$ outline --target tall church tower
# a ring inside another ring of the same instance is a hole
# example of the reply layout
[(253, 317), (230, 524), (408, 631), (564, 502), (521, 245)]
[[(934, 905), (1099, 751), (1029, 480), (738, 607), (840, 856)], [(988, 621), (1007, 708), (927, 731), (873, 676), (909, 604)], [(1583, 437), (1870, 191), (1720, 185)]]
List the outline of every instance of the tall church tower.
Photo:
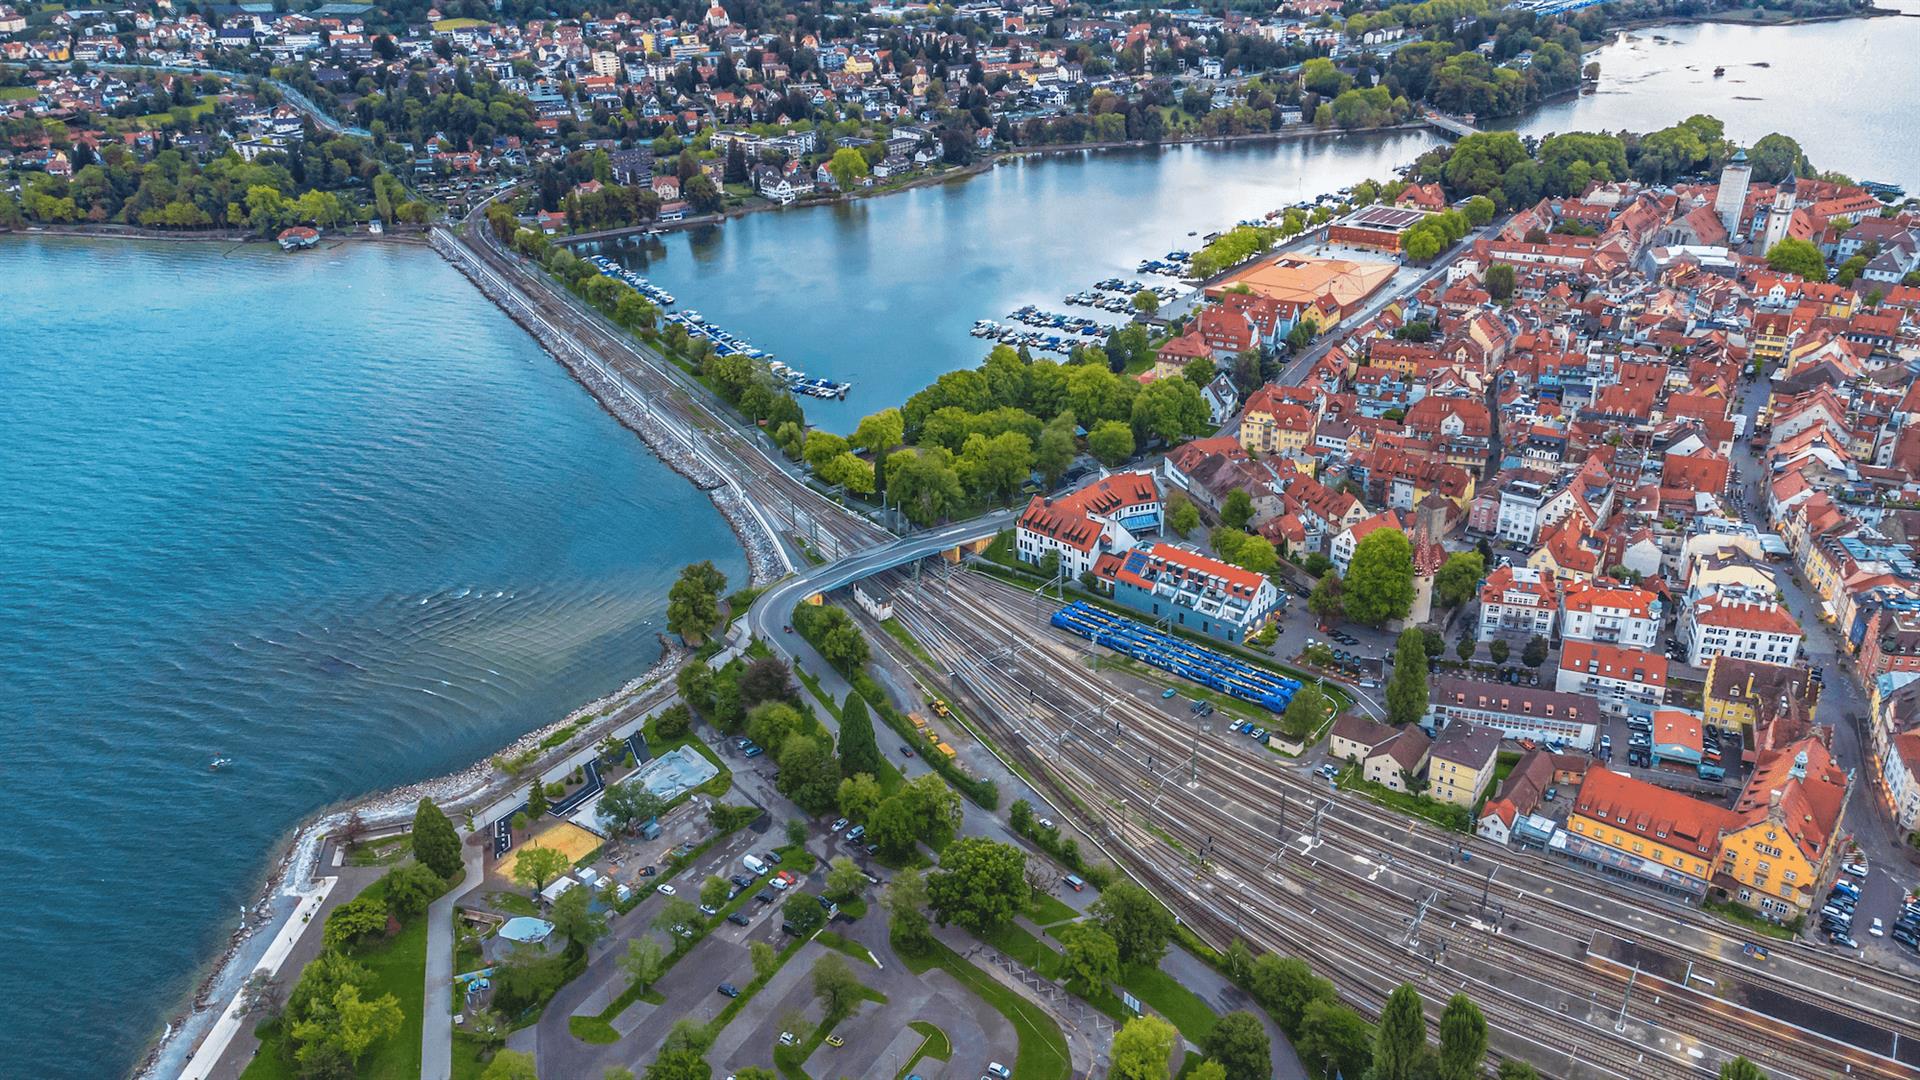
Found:
[(1752, 170), (1745, 152), (1739, 149), (1723, 170), (1715, 202), (1715, 212), (1731, 238), (1744, 233), (1747, 224), (1743, 219)]
[(1767, 215), (1764, 237), (1759, 250), (1762, 255), (1788, 236), (1789, 229), (1796, 203), (1797, 176), (1790, 174), (1781, 184)]

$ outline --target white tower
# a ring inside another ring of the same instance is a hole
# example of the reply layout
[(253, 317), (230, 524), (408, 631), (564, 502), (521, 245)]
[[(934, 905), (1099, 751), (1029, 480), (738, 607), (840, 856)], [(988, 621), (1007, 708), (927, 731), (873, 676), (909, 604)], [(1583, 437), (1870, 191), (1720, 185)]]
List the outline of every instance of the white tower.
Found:
[(1763, 254), (1787, 236), (1796, 201), (1796, 177), (1791, 173), (1782, 183), (1768, 212), (1764, 239), (1759, 251)]
[(1715, 211), (1730, 237), (1737, 236), (1745, 231), (1746, 222), (1742, 220), (1752, 171), (1744, 150), (1737, 150), (1732, 159), (1723, 170), (1715, 202)]

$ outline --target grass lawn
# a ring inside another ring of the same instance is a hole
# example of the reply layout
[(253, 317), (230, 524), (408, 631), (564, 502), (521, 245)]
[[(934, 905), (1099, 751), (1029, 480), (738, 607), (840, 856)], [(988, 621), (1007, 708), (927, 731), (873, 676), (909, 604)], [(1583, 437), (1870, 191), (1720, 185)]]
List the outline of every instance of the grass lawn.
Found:
[(510, 915), (538, 917), (539, 909), (532, 899), (526, 895), (515, 892), (496, 891), (488, 893), (485, 897), (485, 903), (490, 908)]
[(1768, 921), (1750, 910), (1735, 903), (1710, 900), (1703, 900), (1703, 909), (1753, 932), (1781, 940), (1792, 940), (1796, 937), (1799, 920), (1791, 927)]
[(1059, 923), (1069, 922), (1079, 917), (1077, 913), (1060, 900), (1050, 895), (1043, 894), (1030, 907), (1029, 916), (1038, 926), (1049, 927)]
[(977, 935), (983, 941), (1047, 978), (1059, 980), (1065, 978), (1065, 961), (1062, 953), (1019, 926), (1011, 923), (993, 931)]
[(859, 962), (871, 966), (875, 965), (875, 960), (865, 947), (832, 931), (822, 930), (815, 935), (815, 940), (828, 947), (842, 953)]
[(1019, 1045), (1013, 1072), (1024, 1080), (1068, 1080), (1071, 1073), (1071, 1062), (1066, 1041), (1058, 1025), (1038, 1007), (1028, 1002), (944, 945), (937, 942), (926, 956), (903, 958), (910, 970), (920, 974), (934, 967), (941, 968), (1008, 1019), (1017, 1032)]
[(1148, 1007), (1159, 1013), (1176, 1026), (1184, 1037), (1197, 1044), (1202, 1043), (1218, 1021), (1218, 1016), (1200, 997), (1155, 967), (1136, 965), (1125, 970), (1120, 985)]
[(347, 853), (346, 861), (350, 865), (358, 867), (371, 867), (392, 865), (401, 861), (411, 853), (410, 836), (402, 835), (382, 840), (364, 842), (352, 846)]
[(1444, 804), (1427, 797), (1392, 790), (1381, 784), (1366, 780), (1356, 765), (1350, 765), (1339, 774), (1338, 785), (1342, 790), (1355, 791), (1390, 809), (1425, 820), (1453, 832), (1471, 832), (1471, 813), (1468, 808)]
[(31, 100), (38, 96), (37, 88), (30, 86), (17, 86), (15, 87), (0, 87), (0, 100)]
[[(366, 996), (371, 1000), (389, 992), (397, 999), (403, 1016), (399, 1031), (371, 1046), (359, 1063), (359, 1075), (371, 1077), (419, 1076), (421, 1064), (427, 919), (420, 917), (407, 924), (394, 938), (355, 950), (352, 957), (373, 971), (374, 983)], [(276, 1080), (297, 1075), (289, 1055), (284, 1053), (286, 1039), (277, 1024), (260, 1027), (261, 1047), (242, 1075), (245, 1080)], [(379, 882), (361, 894), (378, 896)]]
[(487, 25), (483, 20), (468, 18), (451, 18), (437, 21), (433, 24), (433, 28), (438, 31), (452, 31), (460, 29), (468, 29)]
[(927, 652), (897, 619), (888, 618), (881, 623), (884, 630), (920, 661), (930, 665), (935, 663)]
[(464, 1032), (456, 1030), (453, 1035), (451, 1067), (451, 1080), (479, 1080), (488, 1063), (481, 1059), (482, 1043)]
[(944, 1062), (950, 1060), (952, 1053), (951, 1041), (944, 1031), (930, 1022), (916, 1020), (909, 1023), (911, 1029), (923, 1035), (923, 1040), (907, 1063), (896, 1075), (895, 1080), (902, 1080), (913, 1072), (916, 1065), (925, 1057)]

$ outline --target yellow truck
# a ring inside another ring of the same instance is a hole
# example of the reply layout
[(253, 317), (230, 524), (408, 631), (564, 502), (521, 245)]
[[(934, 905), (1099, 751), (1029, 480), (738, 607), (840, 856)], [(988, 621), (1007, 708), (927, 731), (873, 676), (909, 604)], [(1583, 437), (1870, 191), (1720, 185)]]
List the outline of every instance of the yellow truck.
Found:
[(956, 750), (948, 743), (942, 741), (937, 743), (935, 749), (943, 755), (947, 760), (951, 761), (955, 759), (957, 755)]
[(950, 711), (946, 703), (941, 699), (936, 698), (929, 701), (929, 705), (937, 716), (943, 719), (949, 717)]

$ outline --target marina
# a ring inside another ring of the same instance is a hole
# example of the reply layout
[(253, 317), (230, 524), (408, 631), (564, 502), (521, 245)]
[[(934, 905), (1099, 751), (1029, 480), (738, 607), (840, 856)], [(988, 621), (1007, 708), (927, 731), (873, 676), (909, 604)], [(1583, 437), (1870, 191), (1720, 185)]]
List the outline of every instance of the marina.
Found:
[[(851, 383), (817, 378), (781, 362), (772, 360), (772, 353), (753, 345), (744, 339), (710, 323), (698, 311), (690, 310), (665, 314), (661, 321), (682, 327), (690, 337), (710, 342), (717, 356), (743, 355), (751, 359), (767, 362), (768, 369), (794, 393), (821, 399), (843, 400), (851, 389)], [(663, 308), (676, 304), (675, 296), (606, 256), (596, 254), (587, 257), (587, 261), (607, 276), (626, 285)]]

